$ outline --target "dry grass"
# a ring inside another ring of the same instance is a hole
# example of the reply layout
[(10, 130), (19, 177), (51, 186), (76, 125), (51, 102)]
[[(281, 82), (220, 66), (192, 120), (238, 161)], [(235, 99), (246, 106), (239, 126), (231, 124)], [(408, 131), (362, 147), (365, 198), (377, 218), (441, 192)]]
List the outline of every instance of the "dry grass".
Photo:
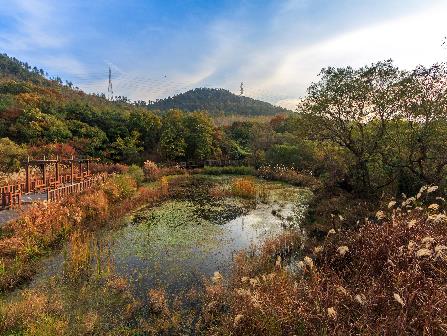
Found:
[[(270, 267), (258, 263), (259, 257), (240, 256), (238, 268), (228, 288), (214, 289), (209, 295), (208, 304), (218, 308), (212, 312), (205, 311), (203, 325), (211, 335), (417, 335), (443, 335), (447, 333), (447, 218), (440, 205), (423, 204), (421, 196), (417, 199), (406, 200), (399, 206), (390, 202), (390, 207), (377, 213), (377, 218), (368, 222), (355, 232), (330, 232), (324, 243), (297, 263), (298, 272), (294, 273), (284, 269), (280, 260), (270, 262)], [(428, 200), (433, 200), (434, 196), (428, 195)]]
[(286, 182), (296, 186), (302, 187), (306, 187), (314, 191), (321, 189), (322, 185), (320, 181), (311, 174), (307, 172), (300, 172), (294, 169), (279, 165), (273, 166), (266, 165), (259, 168), (257, 174), (258, 176), (269, 180), (273, 180)]
[(69, 238), (72, 233), (77, 230), (93, 231), (99, 227), (108, 224), (110, 219), (115, 219), (142, 205), (157, 201), (167, 196), (169, 189), (167, 180), (161, 182), (160, 187), (156, 188), (141, 187), (137, 190), (136, 183), (132, 178), (126, 175), (119, 175), (109, 179), (104, 185), (77, 196), (73, 196), (60, 203), (36, 203), (23, 214), (20, 219), (10, 223), (2, 228), (0, 239), (0, 291), (10, 290), (30, 278), (34, 273), (36, 260), (53, 248)]
[(231, 191), (233, 195), (244, 198), (256, 198), (257, 194), (257, 190), (255, 184), (251, 179), (247, 178), (240, 178), (233, 180), (231, 186)]
[(147, 160), (147, 161), (144, 162), (143, 169), (146, 181), (155, 181), (159, 178), (160, 174), (160, 169), (155, 162)]

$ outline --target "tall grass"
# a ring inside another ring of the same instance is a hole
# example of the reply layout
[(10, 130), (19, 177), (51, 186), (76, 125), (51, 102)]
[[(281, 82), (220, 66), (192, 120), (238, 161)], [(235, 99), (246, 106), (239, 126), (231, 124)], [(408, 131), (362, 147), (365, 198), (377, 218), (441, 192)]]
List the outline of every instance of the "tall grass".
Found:
[[(376, 219), (367, 221), (357, 232), (332, 230), (321, 245), (308, 250), (305, 257), (301, 260), (286, 267), (277, 250), (281, 244), (269, 248), (258, 255), (243, 254), (238, 257), (237, 267), (228, 287), (217, 290), (213, 284), (208, 292), (208, 305), (216, 308), (212, 311), (206, 310), (203, 317), (203, 326), (213, 335), (420, 335), (442, 335), (447, 333), (447, 217), (443, 209), (444, 200), (427, 194), (430, 189), (424, 189), (418, 197), (408, 199), (399, 204), (393, 201), (384, 209), (378, 211)], [(423, 203), (424, 193), (429, 203)], [(265, 252), (270, 257), (264, 259)]]
[(321, 189), (322, 183), (315, 177), (311, 175), (313, 174), (298, 171), (294, 169), (280, 165), (271, 166), (267, 165), (259, 168), (257, 172), (257, 175), (262, 178), (269, 180), (273, 180), (286, 182), (293, 185), (301, 187), (307, 187), (313, 191)]
[(156, 201), (167, 196), (169, 191), (168, 181), (161, 182), (161, 186), (152, 188), (142, 187), (138, 189), (136, 181), (128, 175), (116, 175), (97, 188), (79, 195), (73, 196), (62, 202), (56, 203), (37, 203), (33, 205), (17, 220), (10, 223), (1, 229), (0, 242), (0, 259), (2, 263), (2, 272), (0, 272), (0, 291), (9, 290), (31, 277), (35, 270), (35, 263), (38, 258), (68, 239), (71, 233), (77, 230), (88, 230), (92, 231), (100, 227), (108, 224), (111, 219), (115, 219), (144, 204)]
[(231, 191), (233, 195), (244, 198), (251, 199), (256, 198), (257, 194), (257, 191), (255, 183), (250, 179), (246, 178), (239, 178), (234, 180), (233, 180), (231, 184)]

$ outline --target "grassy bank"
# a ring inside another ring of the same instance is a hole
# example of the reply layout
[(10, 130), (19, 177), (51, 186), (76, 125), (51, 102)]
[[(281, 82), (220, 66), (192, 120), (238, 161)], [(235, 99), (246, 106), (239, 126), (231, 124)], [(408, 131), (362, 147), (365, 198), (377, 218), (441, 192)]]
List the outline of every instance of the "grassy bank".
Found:
[(158, 201), (167, 196), (168, 190), (166, 178), (162, 178), (159, 184), (151, 187), (138, 186), (134, 178), (129, 175), (118, 175), (108, 179), (105, 183), (80, 195), (72, 196), (62, 202), (54, 203), (36, 203), (24, 213), (21, 218), (5, 225), (1, 230), (0, 247), (0, 291), (7, 291), (28, 280), (34, 274), (38, 260), (69, 239), (72, 232), (80, 230), (92, 231), (115, 222), (117, 218), (142, 205)]

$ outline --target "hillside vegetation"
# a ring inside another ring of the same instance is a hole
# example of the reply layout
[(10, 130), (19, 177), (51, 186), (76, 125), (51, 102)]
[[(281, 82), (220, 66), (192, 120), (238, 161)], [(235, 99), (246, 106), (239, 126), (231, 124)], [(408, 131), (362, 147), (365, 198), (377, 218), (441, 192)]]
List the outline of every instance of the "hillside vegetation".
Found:
[(268, 115), (272, 116), (278, 114), (292, 112), (282, 107), (272, 105), (269, 103), (243, 96), (236, 95), (225, 89), (203, 88), (197, 88), (180, 94), (150, 103), (149, 106), (160, 110), (179, 109), (190, 112), (199, 110), (206, 111), (212, 115), (238, 115), (247, 116)]
[[(6, 155), (0, 164), (4, 170), (15, 170), (18, 161), (7, 158), (22, 156), (27, 152), (32, 155), (81, 155), (97, 157), (110, 161), (141, 164), (145, 159), (178, 161), (213, 159), (238, 159), (246, 157), (249, 152), (246, 142), (247, 133), (242, 140), (235, 140), (228, 128), (217, 127), (208, 113), (208, 107), (221, 109), (247, 115), (258, 115), (268, 113), (282, 112), (283, 109), (274, 107), (269, 104), (244, 97), (238, 97), (224, 90), (211, 90), (199, 89), (194, 91), (199, 103), (182, 105), (184, 109), (174, 108), (164, 111), (159, 111), (156, 105), (147, 105), (140, 102), (131, 103), (124, 97), (117, 97), (111, 102), (102, 95), (86, 94), (67, 81), (64, 85), (60, 78), (49, 79), (44, 76), (45, 72), (6, 55), (0, 55), (0, 137), (4, 143), (3, 150)], [(249, 122), (237, 122), (243, 127), (253, 124)]]

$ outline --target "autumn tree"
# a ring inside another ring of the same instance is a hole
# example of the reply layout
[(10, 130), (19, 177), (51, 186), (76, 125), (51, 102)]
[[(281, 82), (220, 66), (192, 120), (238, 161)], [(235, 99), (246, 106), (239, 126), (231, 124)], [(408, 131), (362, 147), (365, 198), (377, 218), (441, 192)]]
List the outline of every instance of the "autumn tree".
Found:
[(0, 138), (0, 172), (11, 172), (17, 170), (20, 166), (20, 161), (25, 159), (27, 153), (25, 147), (18, 145), (9, 139), (7, 138)]

